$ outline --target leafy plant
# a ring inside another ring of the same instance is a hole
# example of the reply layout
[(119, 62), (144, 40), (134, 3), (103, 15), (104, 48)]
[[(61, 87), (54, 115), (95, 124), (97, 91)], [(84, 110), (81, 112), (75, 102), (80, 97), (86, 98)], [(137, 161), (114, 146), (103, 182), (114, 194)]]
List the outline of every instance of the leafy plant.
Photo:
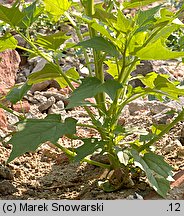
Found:
[[(57, 1), (44, 0), (41, 2), (36, 1), (22, 9), (18, 0), (10, 9), (0, 4), (0, 20), (7, 24), (19, 34), (30, 46), (26, 48), (18, 46), (14, 37), (8, 32), (0, 38), (0, 50), (19, 48), (28, 52), (32, 55), (36, 55), (46, 59), (47, 63), (43, 69), (30, 75), (25, 85), (10, 91), (6, 98), (14, 104), (23, 97), (33, 84), (50, 79), (55, 79), (62, 87), (69, 86), (72, 91), (67, 109), (82, 106), (88, 114), (91, 120), (90, 124), (80, 124), (73, 118), (68, 118), (62, 121), (60, 115), (49, 115), (44, 119), (27, 119), (18, 115), (20, 120), (17, 124), (17, 130), (8, 142), (13, 146), (8, 162), (27, 152), (36, 150), (42, 143), (49, 141), (66, 153), (74, 161), (84, 161), (109, 170), (106, 181), (100, 182), (100, 186), (106, 191), (111, 191), (132, 186), (131, 171), (133, 167), (138, 167), (144, 171), (150, 184), (161, 196), (165, 197), (169, 189), (169, 182), (172, 178), (172, 168), (164, 161), (163, 157), (155, 154), (150, 147), (172, 128), (175, 124), (183, 119), (184, 109), (180, 112), (174, 120), (159, 131), (154, 129), (151, 133), (141, 134), (138, 130), (139, 137), (134, 141), (123, 144), (124, 139), (135, 131), (120, 122), (121, 115), (126, 105), (138, 98), (152, 95), (162, 101), (166, 97), (176, 101), (180, 95), (184, 95), (184, 90), (179, 88), (176, 83), (172, 83), (167, 76), (152, 72), (144, 76), (138, 77), (146, 87), (133, 87), (128, 83), (132, 79), (131, 73), (142, 60), (164, 60), (184, 57), (184, 51), (173, 51), (166, 46), (166, 41), (171, 34), (184, 26), (178, 18), (184, 8), (184, 4), (175, 14), (165, 8), (163, 4), (143, 11), (142, 7), (156, 1), (151, 0), (139, 1), (107, 1), (97, 4), (92, 0), (82, 0), (79, 4), (67, 0)], [(50, 17), (53, 22), (66, 22), (70, 23), (78, 36), (79, 42), (72, 47), (76, 52), (81, 51), (85, 59), (85, 65), (88, 69), (89, 73), (88, 77), (80, 80), (78, 73), (73, 69), (63, 72), (59, 64), (59, 55), (62, 51), (61, 44), (67, 46), (66, 40), (69, 38), (63, 30), (46, 35), (35, 34), (33, 38), (30, 33), (32, 27), (42, 12)], [(70, 139), (77, 139), (82, 141), (84, 145), (72, 150), (68, 149), (57, 143), (61, 136), (66, 136)], [(98, 136), (91, 138), (76, 136), (76, 127), (82, 127), (91, 128), (98, 132)], [(88, 157), (97, 151), (102, 155), (107, 155), (109, 163), (105, 164), (91, 159)], [(104, 65), (108, 66), (107, 72), (112, 76), (111, 80), (104, 81)], [(124, 9), (129, 9), (137, 7), (135, 16), (123, 13)], [(81, 33), (81, 25), (86, 26), (85, 34)], [(1, 107), (12, 113), (12, 111), (1, 103)], [(94, 97), (95, 103), (85, 100)], [(96, 109), (95, 114), (90, 108)], [(79, 85), (76, 89), (75, 81)]]

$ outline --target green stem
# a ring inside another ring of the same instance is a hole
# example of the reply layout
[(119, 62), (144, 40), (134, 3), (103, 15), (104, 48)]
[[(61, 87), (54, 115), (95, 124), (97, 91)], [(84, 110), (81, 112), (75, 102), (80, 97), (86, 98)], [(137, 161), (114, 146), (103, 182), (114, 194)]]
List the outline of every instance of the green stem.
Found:
[[(70, 15), (66, 12), (65, 11), (65, 15), (68, 19), (76, 31), (77, 36), (80, 42), (83, 41), (82, 35), (80, 29)], [(89, 71), (89, 75), (92, 76), (92, 70), (90, 65), (90, 61), (86, 51), (86, 49), (82, 48), (82, 49), (86, 63), (86, 65)]]
[[(103, 62), (101, 59), (101, 52), (94, 49), (93, 48), (93, 53), (95, 68), (95, 74), (96, 78), (97, 78), (103, 82), (104, 82)], [(87, 17), (88, 16), (92, 18), (95, 12), (94, 5), (94, 0), (90, 0), (86, 1), (82, 1)], [(104, 93), (100, 93), (95, 96), (95, 98), (96, 102), (99, 108), (99, 114), (102, 115), (101, 111), (102, 109), (105, 113), (106, 112), (105, 99), (105, 95)], [(92, 27), (91, 29), (91, 24), (88, 24), (88, 27), (90, 38), (96, 37), (97, 33)]]
[(143, 150), (148, 148), (161, 138), (162, 136), (169, 132), (171, 128), (173, 128), (176, 124), (182, 120), (183, 120), (184, 116), (184, 108), (173, 121), (164, 129), (155, 137), (147, 143), (139, 148), (139, 152), (143, 151)]
[[(81, 161), (83, 162), (87, 162), (89, 164), (101, 167), (106, 169), (110, 169), (111, 168), (110, 165), (101, 163), (90, 159), (85, 158)], [(71, 151), (68, 149), (64, 147), (57, 143), (53, 144), (60, 149), (70, 157), (74, 158), (77, 154), (75, 152)]]
[(66, 77), (65, 73), (63, 73), (59, 65), (56, 64), (52, 62), (49, 56), (48, 56), (44, 53), (39, 50), (34, 44), (31, 40), (24, 36), (21, 32), (17, 30), (17, 32), (21, 35), (23, 39), (29, 43), (32, 47), (34, 51), (34, 53), (38, 54), (40, 56), (46, 60), (49, 64), (53, 66), (53, 68), (55, 68), (58, 72), (65, 80), (70, 88), (73, 90), (75, 89), (74, 87), (67, 76)]
[(19, 46), (17, 44), (16, 48), (23, 50), (30, 53), (35, 54), (35, 52), (31, 50), (21, 46)]

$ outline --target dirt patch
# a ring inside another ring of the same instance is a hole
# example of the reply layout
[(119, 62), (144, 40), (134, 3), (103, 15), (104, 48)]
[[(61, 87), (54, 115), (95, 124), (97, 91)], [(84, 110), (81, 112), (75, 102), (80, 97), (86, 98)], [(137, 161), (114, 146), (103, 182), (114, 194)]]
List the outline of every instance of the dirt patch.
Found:
[[(59, 199), (68, 199), (72, 200), (77, 199), (102, 199), (106, 200), (119, 199), (137, 199), (137, 195), (138, 195), (145, 199), (162, 199), (161, 197), (155, 194), (149, 186), (144, 178), (136, 182), (134, 187), (130, 189), (122, 189), (118, 191), (110, 193), (106, 193), (98, 187), (98, 182), (99, 178), (103, 178), (104, 170), (98, 167), (84, 163), (81, 164), (77, 163), (73, 163), (69, 161), (65, 154), (51, 144), (43, 144), (36, 152), (28, 153), (16, 159), (7, 166), (14, 177), (8, 180), (16, 189), (13, 193), (1, 195), (1, 199), (22, 199), (26, 200), (31, 199), (44, 199), (48, 200)], [(156, 143), (157, 150), (158, 154), (163, 155), (168, 163), (173, 166), (174, 174), (184, 169), (184, 159), (178, 156), (179, 148), (178, 146), (173, 144), (177, 140), (183, 126), (181, 122), (173, 128), (168, 135), (165, 135), (162, 140)], [(146, 115), (140, 114), (137, 116), (131, 116), (125, 120), (130, 126), (133, 125), (142, 128), (148, 128), (148, 127), (152, 121), (152, 117)], [(167, 199), (183, 199), (184, 191), (184, 185), (180, 184), (169, 192)], [(4, 164), (8, 157), (12, 146), (7, 146), (5, 147), (1, 145), (0, 152), (1, 157), (0, 164)], [(168, 142), (172, 144), (174, 148), (170, 151), (165, 151)], [(70, 115), (74, 115), (74, 112), (79, 117), (82, 110), (78, 109), (74, 111), (71, 111)], [(92, 135), (92, 131), (88, 131), (85, 129), (78, 132), (88, 135)], [(60, 141), (65, 145), (71, 145), (66, 138)]]

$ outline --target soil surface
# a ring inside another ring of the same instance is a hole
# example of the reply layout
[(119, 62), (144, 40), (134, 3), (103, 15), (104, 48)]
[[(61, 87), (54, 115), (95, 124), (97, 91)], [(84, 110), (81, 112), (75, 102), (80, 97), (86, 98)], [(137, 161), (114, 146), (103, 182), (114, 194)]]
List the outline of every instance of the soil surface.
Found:
[[(51, 144), (49, 143), (45, 143), (35, 152), (25, 154), (7, 165), (5, 170), (6, 174), (5, 180), (0, 183), (4, 186), (8, 188), (8, 190), (1, 192), (0, 199), (73, 199), (111, 199), (163, 199), (159, 196), (149, 187), (145, 178), (143, 176), (142, 180), (136, 181), (134, 187), (130, 189), (122, 189), (116, 192), (106, 193), (98, 187), (98, 180), (104, 178), (104, 170), (98, 167), (84, 163), (70, 163), (65, 154)], [(181, 143), (177, 144), (184, 124), (180, 123), (171, 130), (169, 134), (164, 136), (163, 139), (155, 144), (158, 154), (163, 155), (165, 159), (173, 168), (174, 173), (181, 172), (184, 168), (184, 156), (181, 150)], [(126, 117), (125, 122), (127, 125), (147, 129), (152, 122), (152, 116), (142, 110), (135, 115), (130, 115)], [(184, 199), (184, 184), (183, 183), (174, 187), (168, 194), (167, 199)], [(11, 150), (11, 146), (7, 146), (5, 147), (1, 145), (0, 150), (0, 164), (4, 165), (8, 157)], [(88, 121), (88, 117), (82, 109), (79, 108), (69, 112), (69, 115), (76, 117), (83, 122)], [(97, 135), (93, 132), (86, 129), (81, 129), (78, 133), (84, 136), (91, 137)], [(71, 146), (71, 144), (67, 138), (63, 138), (59, 141), (64, 145)], [(72, 143), (73, 147), (77, 146), (80, 143)], [(132, 135), (129, 139), (135, 139)]]

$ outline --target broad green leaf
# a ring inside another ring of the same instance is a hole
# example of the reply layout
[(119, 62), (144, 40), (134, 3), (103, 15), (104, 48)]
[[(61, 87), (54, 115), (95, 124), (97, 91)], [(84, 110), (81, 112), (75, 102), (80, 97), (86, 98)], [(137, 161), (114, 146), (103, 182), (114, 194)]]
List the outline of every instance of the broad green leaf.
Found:
[(167, 96), (168, 97), (175, 100), (178, 100), (178, 97), (184, 95), (184, 89), (182, 89), (178, 87), (172, 82), (165, 77), (165, 75), (161, 74), (157, 74), (153, 72), (152, 72), (148, 74), (144, 77), (139, 79), (144, 83), (144, 84), (154, 90), (156, 90), (156, 92)]
[(152, 73), (149, 73), (145, 76), (139, 76), (139, 78), (143, 83), (145, 85), (148, 87), (151, 87), (149, 88), (154, 89), (155, 85), (154, 84), (155, 79), (157, 78), (158, 74), (154, 72), (150, 72)]
[(115, 79), (117, 79), (119, 74), (118, 73), (118, 65), (114, 62), (110, 61), (112, 60), (107, 60), (106, 62), (105, 60), (105, 65), (106, 63), (108, 67), (107, 72), (108, 73)]
[(170, 98), (176, 100), (178, 100), (178, 97), (184, 95), (184, 89), (178, 88), (175, 84), (170, 81), (165, 77), (167, 75), (158, 74), (154, 72), (148, 73), (145, 77), (139, 78), (143, 83), (144, 84), (149, 87), (154, 91), (161, 94), (165, 95)]
[(154, 43), (160, 39), (163, 43), (164, 43), (171, 34), (172, 33), (180, 28), (180, 26), (175, 24), (171, 24), (173, 25), (168, 25), (164, 27), (151, 39), (149, 43)]
[(71, 96), (69, 99), (70, 102), (69, 103), (67, 107), (67, 108), (71, 108), (77, 106), (83, 105), (85, 104), (83, 100), (89, 98), (93, 97), (99, 93), (104, 92), (105, 92), (112, 98), (114, 98), (115, 95), (117, 90), (122, 87), (117, 81), (113, 80), (109, 80), (104, 83), (103, 83), (98, 79), (94, 77), (89, 77), (84, 79), (83, 79), (82, 83), (78, 88), (73, 91)]
[(184, 52), (175, 52), (170, 50), (162, 43), (161, 39), (158, 39), (156, 42), (148, 44), (148, 45), (144, 47), (136, 53), (136, 57), (137, 56), (142, 60), (164, 60), (173, 59), (177, 58), (182, 57), (184, 56)]
[(126, 0), (126, 2), (125, 0), (123, 4), (124, 8), (124, 9), (131, 8), (141, 7), (152, 3), (154, 2), (158, 2), (160, 1), (150, 0)]
[(157, 17), (159, 16), (156, 17), (157, 21), (156, 20), (155, 24), (163, 23), (164, 22), (168, 22), (166, 23), (173, 21), (171, 20), (175, 19), (175, 14), (171, 11), (166, 8), (162, 8), (160, 11), (159, 15), (161, 16)]
[(98, 23), (95, 22), (90, 26), (102, 35), (109, 39), (109, 40), (113, 41), (114, 39), (110, 34), (106, 28), (102, 25)]
[(4, 22), (9, 24), (10, 25), (14, 27), (14, 26), (18, 26), (19, 24), (22, 20), (24, 16), (24, 13), (19, 10), (18, 7), (13, 7), (9, 8), (4, 6), (1, 4), (0, 5), (0, 20), (4, 21)]
[(123, 11), (118, 10), (117, 23), (114, 24), (114, 27), (119, 31), (126, 33), (132, 29), (132, 20), (129, 19), (125, 17), (125, 15), (121, 12)]
[(155, 88), (156, 89), (166, 93), (170, 98), (175, 99), (177, 100), (179, 96), (184, 95), (184, 89), (177, 88), (173, 83), (164, 77), (160, 75), (158, 75), (154, 82)]
[(98, 51), (103, 51), (111, 55), (111, 56), (118, 57), (119, 53), (114, 44), (111, 42), (107, 40), (102, 37), (98, 36), (96, 36), (88, 40), (81, 42), (78, 43), (77, 46), (80, 46), (84, 48), (92, 48)]
[(29, 75), (28, 79), (28, 83), (29, 85), (37, 83), (44, 81), (53, 79), (57, 81), (61, 87), (63, 87), (67, 86), (67, 84), (65, 80), (59, 73), (57, 69), (58, 68), (53, 67), (51, 64), (47, 63), (41, 71), (38, 71)]
[(104, 22), (105, 23), (109, 23), (110, 21), (115, 22), (116, 20), (116, 18), (113, 13), (109, 12), (103, 8), (102, 4), (96, 4), (95, 7), (95, 15), (94, 13), (93, 18), (97, 18), (99, 20)]
[[(157, 157), (158, 156), (152, 153), (149, 153), (145, 154), (142, 158), (136, 150), (133, 150), (131, 151), (133, 156), (135, 165), (139, 167), (143, 170), (145, 171), (147, 177), (150, 184), (154, 189), (159, 194), (163, 197), (165, 197), (170, 188), (169, 180), (167, 179), (172, 179), (171, 174), (171, 172), (172, 168), (167, 164), (166, 163), (161, 156)], [(154, 158), (155, 157), (154, 165), (151, 159)], [(157, 160), (158, 157), (158, 162)]]
[(8, 33), (6, 34), (2, 37), (0, 37), (0, 52), (2, 52), (7, 49), (15, 49), (17, 45), (18, 42), (17, 41), (11, 34)]
[(148, 10), (142, 11), (143, 10), (139, 10), (137, 17), (136, 24), (138, 25), (138, 29), (139, 28), (146, 25), (151, 22), (154, 22), (155, 20), (154, 16), (155, 16), (156, 13), (160, 10), (161, 6), (162, 5), (159, 5), (155, 7)]
[(140, 140), (139, 138), (140, 142), (144, 142), (152, 140), (155, 136), (153, 133), (149, 133), (145, 135), (140, 135)]
[(172, 175), (172, 174), (171, 170), (172, 172), (172, 167), (165, 162), (162, 156), (155, 154), (151, 152), (150, 153), (146, 153), (143, 158), (145, 162), (146, 162), (150, 169), (154, 170), (153, 171), (161, 176), (162, 176), (167, 179), (169, 177), (170, 180)]
[(60, 75), (57, 69), (50, 64), (48, 62), (41, 71), (38, 71), (33, 73), (29, 75), (28, 80), (28, 84), (33, 84), (41, 82), (47, 80), (54, 79), (60, 77)]
[(18, 126), (19, 131), (14, 134), (8, 143), (12, 144), (13, 148), (9, 158), (8, 161), (9, 163), (17, 157), (22, 155), (27, 152), (34, 151), (43, 143), (49, 140), (52, 144), (53, 143), (57, 142), (60, 137), (67, 134), (71, 135), (75, 133), (76, 133), (76, 120), (72, 118), (67, 118), (66, 117), (65, 122), (61, 122), (61, 115), (57, 115), (53, 114), (55, 115), (49, 115), (44, 119), (28, 119), (24, 121), (19, 123)]
[(70, 69), (65, 72), (65, 73), (69, 79), (70, 78), (72, 80), (78, 80), (80, 78), (79, 74), (76, 70), (75, 68), (70, 68)]
[(30, 91), (31, 85), (29, 85), (26, 83), (22, 85), (17, 87), (16, 85), (13, 89), (9, 90), (11, 91), (7, 94), (6, 99), (9, 100), (12, 104), (16, 104), (18, 101), (22, 100), (23, 97), (27, 92), (29, 89)]
[(136, 33), (132, 38), (128, 46), (129, 53), (135, 53), (137, 49), (139, 49), (143, 46), (145, 42), (148, 37), (148, 32), (144, 31), (142, 32), (140, 31)]
[(69, 99), (70, 102), (69, 103), (67, 107), (67, 108), (71, 108), (75, 106), (79, 106), (77, 105), (85, 99), (88, 98), (90, 98), (101, 92), (102, 92), (102, 84), (100, 80), (94, 77), (89, 77), (84, 79), (83, 79), (82, 83), (78, 88), (73, 91), (71, 97)]
[(102, 90), (108, 94), (113, 101), (116, 95), (117, 90), (123, 87), (122, 86), (119, 82), (118, 82), (114, 80), (108, 80), (103, 84), (103, 88)]
[(107, 193), (112, 192), (118, 189), (116, 188), (115, 187), (115, 186), (110, 183), (109, 180), (104, 180), (106, 181), (98, 181), (98, 185), (100, 189), (101, 188), (104, 192), (109, 192)]
[(22, 10), (23, 11), (25, 15), (20, 24), (18, 25), (23, 28), (27, 28), (31, 26), (37, 19), (43, 10), (43, 8), (39, 6), (39, 7), (36, 6), (37, 2), (37, 1), (34, 2), (30, 5)]
[(79, 147), (75, 149), (75, 151), (77, 154), (74, 159), (75, 162), (79, 162), (87, 156), (93, 154), (97, 149), (102, 148), (103, 148), (106, 143), (105, 141), (100, 141), (97, 139), (91, 138), (93, 139), (88, 138), (90, 139), (86, 138), (88, 139), (83, 139), (84, 144)]
[(62, 14), (63, 16), (64, 12), (68, 10), (71, 4), (68, 0), (43, 0), (43, 3), (44, 1), (46, 11), (47, 11), (51, 14), (55, 16), (57, 18), (59, 18)]
[(37, 38), (37, 39), (36, 43), (44, 48), (48, 50), (51, 50), (56, 51), (69, 37), (64, 34), (67, 32), (63, 32), (62, 31), (55, 33), (51, 35), (44, 36), (39, 34)]

